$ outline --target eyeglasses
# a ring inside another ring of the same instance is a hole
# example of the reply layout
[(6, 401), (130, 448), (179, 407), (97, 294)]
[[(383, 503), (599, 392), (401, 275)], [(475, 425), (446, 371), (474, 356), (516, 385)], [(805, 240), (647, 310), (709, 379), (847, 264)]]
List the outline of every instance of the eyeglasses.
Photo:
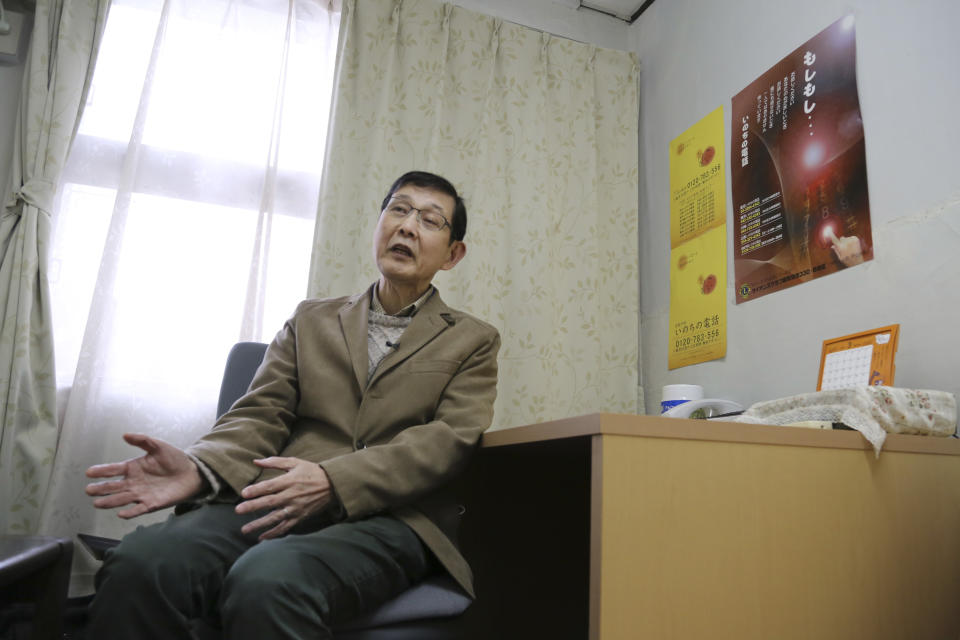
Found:
[(437, 232), (442, 231), (444, 227), (451, 226), (448, 220), (441, 214), (432, 210), (426, 210), (414, 207), (405, 201), (392, 199), (384, 211), (390, 216), (397, 219), (404, 219), (413, 211), (417, 211), (417, 220), (421, 229), (432, 232)]

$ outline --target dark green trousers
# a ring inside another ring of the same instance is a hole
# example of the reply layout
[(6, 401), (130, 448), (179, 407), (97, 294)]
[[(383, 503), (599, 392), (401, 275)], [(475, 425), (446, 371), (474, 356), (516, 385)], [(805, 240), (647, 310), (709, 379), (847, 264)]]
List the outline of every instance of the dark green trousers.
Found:
[(241, 526), (257, 517), (235, 515), (232, 504), (210, 504), (130, 533), (107, 557), (96, 577), (97, 593), (89, 609), (88, 637), (100, 640), (187, 639), (198, 619), (222, 629), (222, 637), (234, 640), (331, 638), (330, 627), (376, 607), (435, 570), (438, 563), (407, 524), (390, 516), (379, 516), (355, 522), (340, 523), (263, 542), (240, 533)]

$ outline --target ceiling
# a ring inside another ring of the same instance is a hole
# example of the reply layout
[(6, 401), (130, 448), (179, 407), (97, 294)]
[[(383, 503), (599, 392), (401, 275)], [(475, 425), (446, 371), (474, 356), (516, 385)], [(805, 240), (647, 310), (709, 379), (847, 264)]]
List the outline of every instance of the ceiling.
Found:
[(625, 21), (631, 23), (637, 19), (655, 0), (579, 0), (579, 8), (591, 10), (600, 12)]

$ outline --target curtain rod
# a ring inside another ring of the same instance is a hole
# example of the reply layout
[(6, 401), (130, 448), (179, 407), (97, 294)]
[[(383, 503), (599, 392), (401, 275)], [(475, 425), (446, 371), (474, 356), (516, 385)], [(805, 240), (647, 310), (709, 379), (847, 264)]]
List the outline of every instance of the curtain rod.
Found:
[(496, 16), (477, 9), (462, 6), (455, 0), (451, 4), (460, 9), (481, 15), (500, 20), (505, 23), (525, 28), (555, 38), (561, 38), (576, 43), (601, 48), (610, 49), (606, 47), (567, 36), (554, 33), (545, 29), (531, 26), (523, 23), (500, 16)]
[(591, 5), (580, 0), (577, 9), (584, 9), (592, 11), (632, 24), (653, 4), (654, 0), (647, 0), (634, 12), (630, 18), (626, 18), (609, 10)]

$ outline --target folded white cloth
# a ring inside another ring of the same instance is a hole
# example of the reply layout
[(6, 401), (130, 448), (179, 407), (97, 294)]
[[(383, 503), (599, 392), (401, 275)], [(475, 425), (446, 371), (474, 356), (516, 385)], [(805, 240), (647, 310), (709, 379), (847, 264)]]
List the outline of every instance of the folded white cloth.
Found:
[(865, 386), (856, 388), (828, 390), (803, 394), (753, 404), (744, 414), (734, 417), (733, 421), (762, 424), (785, 425), (808, 421), (824, 421), (841, 423), (862, 433), (879, 455), (887, 433), (951, 436), (957, 431), (957, 401), (952, 393), (933, 390), (920, 390), (881, 386)]

